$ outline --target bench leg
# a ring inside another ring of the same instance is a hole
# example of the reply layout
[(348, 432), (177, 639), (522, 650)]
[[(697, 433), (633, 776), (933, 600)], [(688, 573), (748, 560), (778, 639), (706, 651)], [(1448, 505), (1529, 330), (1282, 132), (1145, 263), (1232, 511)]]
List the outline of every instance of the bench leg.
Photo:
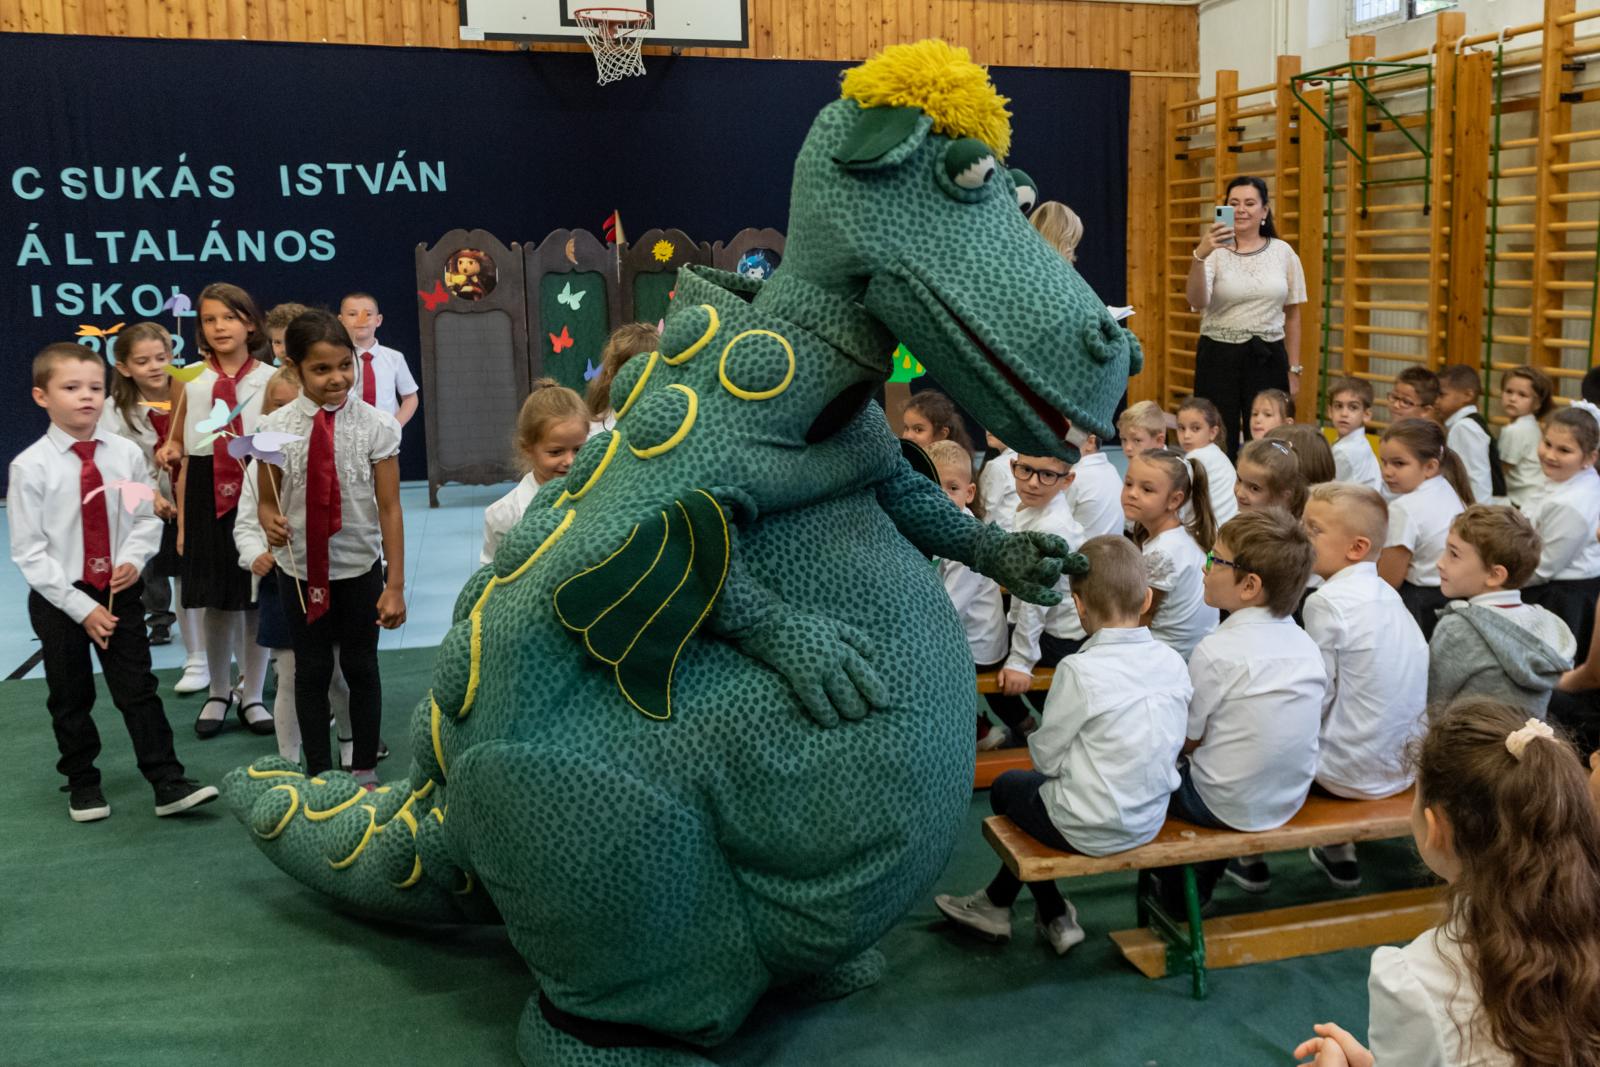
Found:
[(1206, 956), (1196, 872), (1193, 865), (1183, 865), (1182, 870), (1184, 901), (1184, 916), (1176, 918), (1169, 914), (1161, 901), (1155, 876), (1150, 871), (1140, 871), (1136, 891), (1136, 912), (1139, 926), (1152, 929), (1166, 944), (1166, 973), (1170, 975), (1186, 971), (1191, 975), (1194, 999), (1204, 999), (1207, 994)]
[(1204, 999), (1207, 994), (1204, 933), (1195, 869), (1193, 865), (1185, 865), (1183, 869), (1185, 899), (1189, 930), (1188, 952), (1192, 978), (1192, 992), (1194, 999)]

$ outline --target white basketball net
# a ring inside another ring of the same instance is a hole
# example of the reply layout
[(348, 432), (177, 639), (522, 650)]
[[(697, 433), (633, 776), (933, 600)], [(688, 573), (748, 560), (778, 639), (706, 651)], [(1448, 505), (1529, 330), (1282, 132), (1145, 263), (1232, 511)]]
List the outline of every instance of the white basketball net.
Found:
[(625, 77), (644, 75), (645, 71), (641, 51), (644, 37), (653, 26), (653, 17), (648, 11), (620, 8), (586, 8), (572, 13), (595, 55), (599, 84), (604, 85)]

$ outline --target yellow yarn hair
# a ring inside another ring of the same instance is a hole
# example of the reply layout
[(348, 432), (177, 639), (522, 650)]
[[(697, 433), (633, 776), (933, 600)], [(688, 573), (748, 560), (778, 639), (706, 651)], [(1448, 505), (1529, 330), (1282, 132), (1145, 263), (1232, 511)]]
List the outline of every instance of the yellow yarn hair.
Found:
[(933, 38), (912, 44), (890, 46), (860, 66), (845, 71), (841, 96), (857, 101), (863, 107), (917, 107), (932, 118), (932, 131), (954, 138), (972, 137), (987, 143), (1002, 160), (1009, 151), (1011, 137), (1010, 114), (1004, 107), (1011, 101), (1000, 95), (989, 81), (986, 69), (973, 62), (967, 50)]

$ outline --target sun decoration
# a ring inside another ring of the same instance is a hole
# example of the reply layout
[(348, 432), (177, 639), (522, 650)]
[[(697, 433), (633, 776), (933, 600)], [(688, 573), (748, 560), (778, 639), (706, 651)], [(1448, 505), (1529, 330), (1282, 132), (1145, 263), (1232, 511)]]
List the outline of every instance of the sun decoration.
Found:
[(1000, 95), (989, 81), (985, 68), (971, 61), (968, 51), (939, 40), (926, 40), (913, 44), (891, 46), (867, 62), (844, 73), (841, 95), (865, 107), (917, 107), (932, 119), (932, 131), (952, 138), (973, 137), (992, 147), (1000, 160), (1007, 155), (1011, 142), (1010, 114), (1004, 107), (1010, 100)]
[(663, 239), (657, 241), (652, 248), (653, 257), (659, 262), (664, 263), (669, 262), (675, 254), (675, 246), (669, 241)]

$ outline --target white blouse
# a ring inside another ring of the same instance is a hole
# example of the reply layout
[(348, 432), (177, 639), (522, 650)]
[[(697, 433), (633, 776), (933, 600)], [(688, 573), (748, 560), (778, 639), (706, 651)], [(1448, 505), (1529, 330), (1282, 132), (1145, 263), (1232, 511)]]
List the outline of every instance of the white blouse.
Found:
[(1242, 254), (1223, 247), (1215, 251), (1204, 260), (1204, 277), (1208, 302), (1202, 314), (1199, 332), (1204, 336), (1223, 343), (1246, 343), (1254, 336), (1274, 342), (1284, 337), (1284, 307), (1306, 302), (1307, 296), (1302, 266), (1294, 250), (1284, 241), (1273, 238), (1259, 251)]
[[(208, 434), (197, 428), (197, 423), (208, 417), (214, 405), (211, 392), (218, 376), (209, 366), (193, 381), (186, 383), (184, 391), (184, 451), (189, 456), (212, 456), (215, 441), (199, 446), (198, 441)], [(274, 368), (258, 361), (236, 384), (236, 403), (244, 404), (240, 416), (243, 434), (255, 433), (265, 395), (265, 386), (275, 372)]]
[(1539, 461), (1537, 449), (1542, 435), (1540, 424), (1532, 414), (1525, 414), (1501, 429), (1497, 442), (1498, 451), (1504, 470), (1507, 494), (1512, 504), (1527, 514), (1532, 515), (1546, 489), (1546, 479)]
[(537, 493), (540, 485), (534, 474), (530, 471), (511, 491), (488, 506), (484, 516), (484, 542), (480, 557), (480, 565), (489, 565), (493, 563), (495, 554), (503, 537), (518, 524)]
[(1596, 532), (1600, 525), (1600, 475), (1591, 467), (1584, 467), (1564, 482), (1547, 482), (1546, 490), (1532, 521), (1543, 542), (1541, 560), (1530, 585), (1557, 580), (1585, 579), (1600, 576), (1600, 545)]
[(1435, 926), (1404, 947), (1381, 946), (1373, 954), (1369, 979), (1369, 1042), (1376, 1064), (1412, 1067), (1511, 1067), (1512, 1056), (1492, 1042), (1480, 1010), (1480, 999), (1460, 943), (1446, 931)]
[(1465, 509), (1455, 490), (1441, 474), (1427, 479), (1412, 492), (1403, 494), (1390, 501), (1388, 533), (1384, 547), (1404, 547), (1412, 553), (1405, 580), (1415, 586), (1437, 588), (1441, 584), (1437, 564), (1444, 550), (1450, 523)]

